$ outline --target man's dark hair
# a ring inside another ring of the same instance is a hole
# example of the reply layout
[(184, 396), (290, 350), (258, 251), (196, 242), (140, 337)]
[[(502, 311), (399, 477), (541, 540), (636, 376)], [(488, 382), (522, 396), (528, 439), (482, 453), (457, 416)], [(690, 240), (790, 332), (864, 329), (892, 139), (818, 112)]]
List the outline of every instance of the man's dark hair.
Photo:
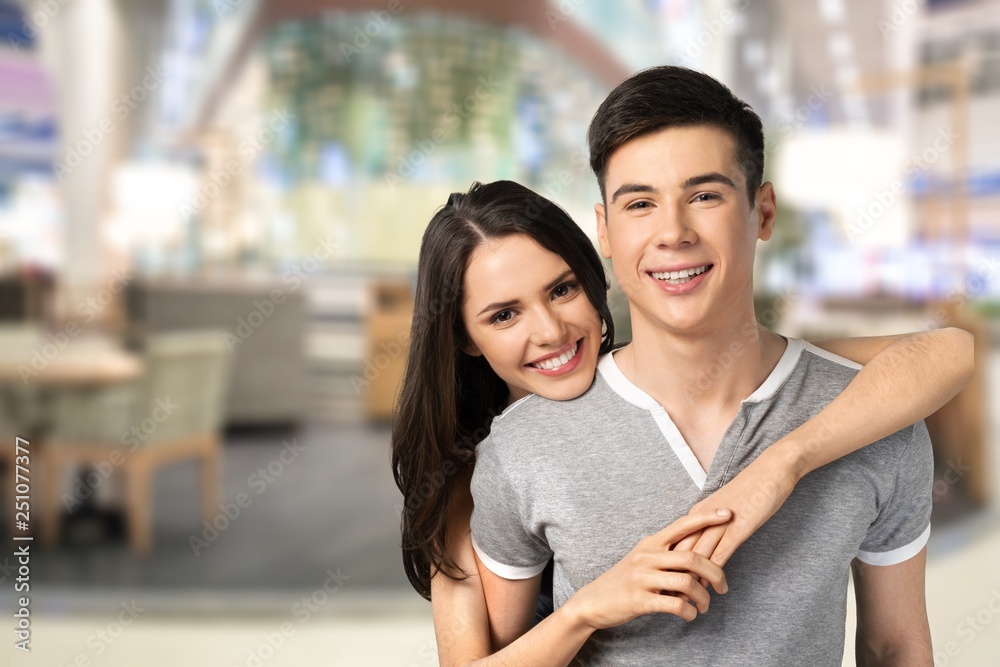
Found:
[(750, 106), (735, 96), (728, 87), (706, 74), (679, 66), (658, 66), (641, 71), (617, 86), (602, 103), (591, 122), (588, 133), (591, 166), (599, 182), (602, 198), (606, 202), (605, 179), (607, 166), (612, 154), (628, 141), (666, 128), (711, 125), (729, 132), (735, 144), (736, 158), (744, 173), (749, 201), (752, 206), (763, 178), (764, 160), (764, 139), (762, 122)]

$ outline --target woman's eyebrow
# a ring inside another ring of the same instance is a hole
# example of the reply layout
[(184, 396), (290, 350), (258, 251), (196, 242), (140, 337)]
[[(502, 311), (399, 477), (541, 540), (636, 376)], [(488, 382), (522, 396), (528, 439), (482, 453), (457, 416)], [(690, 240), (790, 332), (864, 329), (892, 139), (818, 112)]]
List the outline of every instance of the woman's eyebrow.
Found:
[[(518, 305), (521, 302), (517, 299), (508, 301), (491, 303), (480, 311), (477, 315), (477, 317), (482, 315), (490, 311), (508, 308)], [(541, 289), (545, 292), (552, 290), (558, 285), (574, 274), (572, 269), (567, 269)]]
[(496, 302), (490, 304), (481, 310), (477, 315), (477, 317), (482, 315), (490, 311), (509, 308), (520, 303), (519, 300), (510, 300), (512, 301)]
[(552, 290), (558, 285), (569, 277), (573, 275), (572, 269), (567, 269), (552, 281), (545, 286), (542, 291), (546, 292)]

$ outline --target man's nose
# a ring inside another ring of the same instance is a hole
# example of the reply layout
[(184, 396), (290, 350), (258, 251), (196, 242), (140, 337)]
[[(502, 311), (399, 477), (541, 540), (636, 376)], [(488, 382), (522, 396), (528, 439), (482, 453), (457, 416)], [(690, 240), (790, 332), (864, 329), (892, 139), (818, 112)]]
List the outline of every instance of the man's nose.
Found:
[(693, 244), (698, 237), (690, 225), (684, 210), (675, 210), (665, 207), (659, 212), (654, 239), (656, 245), (671, 248), (675, 248)]

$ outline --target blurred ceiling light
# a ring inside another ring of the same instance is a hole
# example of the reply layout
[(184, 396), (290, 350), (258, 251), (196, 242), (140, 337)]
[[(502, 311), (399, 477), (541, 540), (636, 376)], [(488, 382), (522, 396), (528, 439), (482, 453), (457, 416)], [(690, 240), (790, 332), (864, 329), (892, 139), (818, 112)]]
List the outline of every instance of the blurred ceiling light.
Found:
[(767, 70), (759, 73), (756, 82), (759, 90), (764, 93), (772, 97), (776, 97), (780, 91), (781, 78), (779, 72), (776, 67), (772, 67)]
[[(845, 231), (867, 212), (865, 236), (861, 242), (877, 244), (889, 239), (899, 239), (901, 225), (907, 224), (905, 195), (892, 194), (892, 202), (885, 193), (899, 192), (904, 183), (903, 169), (906, 153), (903, 137), (881, 129), (840, 127), (817, 130), (805, 128), (784, 140), (776, 156), (774, 181), (777, 187), (777, 201), (805, 210), (825, 210), (833, 212)], [(883, 202), (881, 209), (873, 204)]]
[(831, 24), (839, 24), (843, 23), (846, 17), (846, 8), (844, 0), (818, 0), (818, 4), (819, 12), (824, 21)]
[(838, 66), (835, 71), (835, 77), (840, 88), (845, 91), (853, 89), (856, 85), (860, 76), (857, 66), (852, 63)]
[(126, 162), (115, 173), (112, 179), (112, 189), (113, 213), (106, 232), (110, 240), (118, 247), (124, 249), (141, 245), (156, 245), (178, 241), (187, 222), (182, 212), (185, 206), (190, 207), (195, 194), (195, 175), (188, 165), (163, 162)]
[(843, 31), (834, 32), (829, 38), (828, 43), (828, 51), (832, 59), (836, 61), (842, 61), (850, 57), (853, 53), (853, 43), (849, 34)]
[(748, 67), (757, 68), (762, 67), (766, 59), (766, 48), (763, 42), (758, 39), (749, 39), (744, 42), (743, 51), (744, 61)]

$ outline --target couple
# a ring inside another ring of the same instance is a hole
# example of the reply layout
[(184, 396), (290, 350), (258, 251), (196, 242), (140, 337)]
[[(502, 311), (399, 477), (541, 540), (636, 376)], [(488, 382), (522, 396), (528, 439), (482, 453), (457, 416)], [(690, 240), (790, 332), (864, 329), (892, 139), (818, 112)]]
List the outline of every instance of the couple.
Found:
[(402, 546), (406, 573), (417, 592), (431, 599), (441, 665), (518, 665), (763, 664), (841, 665), (848, 575), (854, 569), (857, 594), (859, 664), (923, 665), (932, 663), (923, 589), (933, 470), (930, 443), (922, 419), (952, 397), (972, 376), (972, 336), (950, 329), (899, 336), (814, 343), (784, 338), (757, 325), (753, 307), (752, 274), (756, 242), (770, 238), (775, 221), (775, 189), (762, 181), (764, 144), (761, 120), (721, 82), (678, 66), (643, 71), (618, 86), (601, 105), (589, 128), (590, 157), (603, 200), (595, 206), (600, 247), (630, 303), (633, 341), (616, 349), (602, 263), (588, 237), (559, 207), (512, 181), (478, 185), (453, 197), (431, 220), (421, 245), (410, 353), (392, 432), (392, 466), (404, 499)]

